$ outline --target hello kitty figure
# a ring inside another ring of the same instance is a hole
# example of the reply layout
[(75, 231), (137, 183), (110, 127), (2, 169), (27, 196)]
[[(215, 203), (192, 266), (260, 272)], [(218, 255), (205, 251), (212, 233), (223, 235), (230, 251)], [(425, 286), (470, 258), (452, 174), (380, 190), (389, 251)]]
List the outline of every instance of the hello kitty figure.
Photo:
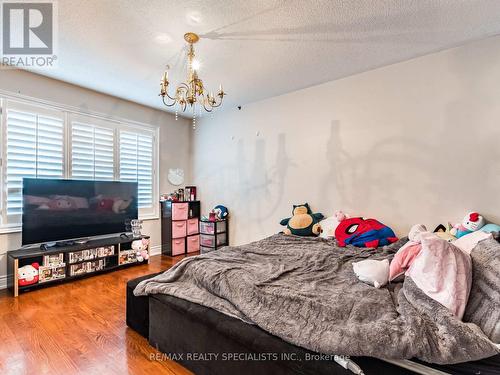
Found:
[(476, 212), (471, 212), (465, 216), (462, 223), (454, 225), (454, 226), (450, 231), (450, 233), (458, 238), (470, 233), (478, 230), (485, 225), (485, 219), (481, 215)]
[(144, 238), (142, 239), (133, 241), (131, 245), (132, 249), (136, 251), (137, 260), (140, 262), (144, 261), (149, 259), (148, 247), (150, 242), (149, 239)]
[(30, 265), (26, 265), (18, 269), (18, 284), (19, 286), (23, 286), (30, 285), (38, 283), (39, 279), (39, 271), (38, 273), (39, 264), (37, 263), (33, 263)]

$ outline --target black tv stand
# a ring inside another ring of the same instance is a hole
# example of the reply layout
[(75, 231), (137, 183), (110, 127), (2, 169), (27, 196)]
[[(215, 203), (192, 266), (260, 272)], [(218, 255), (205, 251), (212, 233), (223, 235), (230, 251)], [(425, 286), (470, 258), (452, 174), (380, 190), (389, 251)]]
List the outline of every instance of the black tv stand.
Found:
[[(147, 235), (136, 238), (122, 235), (107, 238), (91, 239), (84, 243), (79, 243), (75, 241), (62, 241), (52, 246), (33, 246), (7, 252), (7, 287), (17, 297), (19, 293), (34, 290), (39, 288), (71, 281), (76, 279), (114, 270), (125, 267), (149, 263), (150, 245), (147, 249), (149, 260), (137, 260), (136, 252), (130, 248), (132, 243), (136, 239), (151, 238)], [(36, 263), (40, 265), (38, 277), (39, 281), (29, 285), (19, 285), (18, 268)], [(61, 277), (55, 278), (57, 272), (50, 273), (55, 277), (41, 282), (42, 270), (49, 273), (48, 269), (57, 269)], [(64, 262), (54, 265), (44, 264), (51, 257), (61, 257)], [(86, 258), (83, 254), (88, 254)]]

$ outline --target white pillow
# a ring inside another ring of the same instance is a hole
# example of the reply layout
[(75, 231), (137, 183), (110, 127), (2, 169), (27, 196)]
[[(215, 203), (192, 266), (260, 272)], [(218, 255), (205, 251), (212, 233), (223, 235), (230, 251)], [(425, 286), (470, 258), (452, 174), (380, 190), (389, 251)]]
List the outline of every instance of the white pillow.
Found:
[(471, 233), (470, 233), (461, 237), (456, 240), (452, 241), (452, 245), (453, 244), (460, 249), (470, 255), (475, 246), (481, 241), (490, 238), (492, 238), (492, 234), (480, 231), (476, 231)]
[(353, 263), (353, 268), (354, 272), (358, 278), (360, 280), (377, 288), (379, 288), (387, 284), (389, 279), (389, 260), (385, 259), (381, 261), (373, 260), (368, 259), (358, 262)]
[(338, 221), (336, 216), (332, 216), (323, 220), (319, 223), (321, 228), (321, 232), (319, 236), (320, 237), (327, 239), (332, 238), (334, 238), (335, 234), (335, 230), (339, 224), (339, 221)]

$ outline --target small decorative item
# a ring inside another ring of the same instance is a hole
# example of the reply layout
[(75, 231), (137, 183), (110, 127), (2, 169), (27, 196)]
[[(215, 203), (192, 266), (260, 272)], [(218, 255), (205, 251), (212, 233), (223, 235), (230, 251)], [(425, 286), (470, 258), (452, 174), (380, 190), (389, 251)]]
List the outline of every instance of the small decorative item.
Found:
[(186, 186), (186, 194), (188, 198), (186, 199), (189, 201), (196, 201), (196, 187), (194, 186)]
[(137, 261), (141, 262), (145, 260), (149, 259), (148, 247), (149, 243), (149, 239), (144, 238), (140, 240), (136, 240), (132, 242), (131, 247), (136, 253), (136, 257)]
[(226, 219), (228, 216), (228, 209), (224, 206), (220, 205), (216, 205), (218, 206), (214, 207), (213, 212), (215, 212), (217, 219), (222, 220)]
[(170, 168), (168, 172), (168, 177), (167, 175), (168, 180), (172, 185), (177, 186), (182, 185), (184, 181), (184, 170), (180, 168)]
[(217, 220), (216, 213), (212, 210), (209, 214), (209, 221), (214, 222)]
[(178, 198), (180, 201), (184, 201), (185, 199), (184, 193), (184, 189), (180, 188), (179, 190), (178, 188), (177, 194)]
[(25, 286), (34, 284), (38, 283), (39, 279), (39, 264), (35, 262), (30, 265), (23, 266), (18, 269), (18, 285), (21, 286)]
[(141, 232), (142, 226), (143, 221), (141, 220), (134, 219), (130, 221), (131, 226), (132, 234), (134, 238), (137, 238), (141, 236)]

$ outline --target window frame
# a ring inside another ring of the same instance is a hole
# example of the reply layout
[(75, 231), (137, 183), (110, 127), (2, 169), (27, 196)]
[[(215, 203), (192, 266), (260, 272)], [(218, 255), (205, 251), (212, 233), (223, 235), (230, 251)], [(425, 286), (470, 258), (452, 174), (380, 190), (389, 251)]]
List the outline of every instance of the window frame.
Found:
[(139, 209), (139, 220), (154, 220), (159, 219), (159, 208), (157, 203), (159, 199), (159, 145), (160, 127), (135, 121), (102, 114), (90, 111), (83, 111), (76, 107), (67, 106), (21, 95), (0, 91), (0, 184), (1, 188), (0, 203), (0, 234), (20, 232), (22, 228), (22, 223), (8, 223), (6, 214), (7, 192), (5, 187), (7, 168), (6, 157), (7, 143), (7, 113), (9, 106), (25, 108), (37, 113), (56, 112), (60, 114), (63, 119), (63, 178), (72, 179), (72, 158), (71, 147), (72, 121), (81, 122), (89, 121), (91, 125), (113, 129), (114, 135), (114, 159), (113, 163), (114, 175), (114, 181), (119, 181), (119, 164), (120, 160), (119, 149), (119, 134), (120, 130), (136, 132), (149, 131), (153, 137), (152, 186), (152, 207)]

